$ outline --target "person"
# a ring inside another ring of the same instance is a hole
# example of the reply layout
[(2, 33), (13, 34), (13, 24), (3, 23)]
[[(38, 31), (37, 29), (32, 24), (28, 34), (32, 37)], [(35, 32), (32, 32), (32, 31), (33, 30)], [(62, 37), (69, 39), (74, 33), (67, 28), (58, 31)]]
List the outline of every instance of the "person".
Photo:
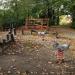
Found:
[(59, 63), (64, 63), (64, 54), (63, 49), (62, 51), (59, 47), (58, 49), (55, 53), (57, 61), (55, 62), (57, 63), (61, 64)]

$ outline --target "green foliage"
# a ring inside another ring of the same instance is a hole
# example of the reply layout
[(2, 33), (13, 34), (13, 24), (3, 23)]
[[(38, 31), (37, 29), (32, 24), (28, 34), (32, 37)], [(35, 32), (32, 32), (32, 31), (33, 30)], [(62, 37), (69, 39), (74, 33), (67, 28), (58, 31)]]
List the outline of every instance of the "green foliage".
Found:
[[(75, 13), (75, 12), (73, 8), (73, 7), (75, 4), (75, 0), (6, 0), (6, 2), (2, 3), (4, 2), (0, 2), (0, 6), (4, 7), (2, 8), (4, 9), (0, 9), (0, 26), (3, 26), (1, 25), (6, 26), (11, 26), (9, 25), (14, 24), (15, 27), (16, 25), (16, 27), (24, 24), (25, 19), (28, 17), (41, 18), (45, 18), (45, 17), (50, 19), (50, 25), (54, 25), (57, 24), (55, 25), (59, 24), (59, 16), (65, 14), (71, 14), (73, 15), (73, 19), (75, 15), (72, 13)], [(64, 6), (63, 7), (63, 8), (60, 7)], [(75, 21), (75, 20), (72, 20), (74, 21)]]

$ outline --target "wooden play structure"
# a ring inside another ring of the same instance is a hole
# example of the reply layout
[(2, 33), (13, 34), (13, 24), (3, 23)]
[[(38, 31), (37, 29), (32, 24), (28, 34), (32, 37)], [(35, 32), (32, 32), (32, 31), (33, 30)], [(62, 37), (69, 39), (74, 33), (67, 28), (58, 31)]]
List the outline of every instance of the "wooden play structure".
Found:
[(25, 28), (23, 29), (28, 30), (29, 29), (42, 30), (47, 30), (48, 28), (49, 20), (50, 19), (46, 18), (38, 19), (40, 18), (36, 19), (32, 18), (28, 18), (26, 19)]

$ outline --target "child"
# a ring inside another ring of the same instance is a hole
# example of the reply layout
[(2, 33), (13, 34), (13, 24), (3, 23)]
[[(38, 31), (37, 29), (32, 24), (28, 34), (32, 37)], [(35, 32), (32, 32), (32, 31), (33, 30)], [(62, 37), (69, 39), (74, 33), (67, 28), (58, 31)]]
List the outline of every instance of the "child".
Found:
[(58, 64), (59, 62), (59, 64), (64, 62), (64, 53), (59, 47), (58, 49), (55, 53), (57, 61)]

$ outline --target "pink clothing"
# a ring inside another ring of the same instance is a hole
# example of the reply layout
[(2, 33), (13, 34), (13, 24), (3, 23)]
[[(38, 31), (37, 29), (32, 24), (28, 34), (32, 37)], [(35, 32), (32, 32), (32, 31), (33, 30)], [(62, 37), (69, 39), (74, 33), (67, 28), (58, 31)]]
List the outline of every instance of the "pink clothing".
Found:
[(55, 52), (56, 58), (61, 60), (64, 59), (64, 52), (59, 50), (58, 50)]

